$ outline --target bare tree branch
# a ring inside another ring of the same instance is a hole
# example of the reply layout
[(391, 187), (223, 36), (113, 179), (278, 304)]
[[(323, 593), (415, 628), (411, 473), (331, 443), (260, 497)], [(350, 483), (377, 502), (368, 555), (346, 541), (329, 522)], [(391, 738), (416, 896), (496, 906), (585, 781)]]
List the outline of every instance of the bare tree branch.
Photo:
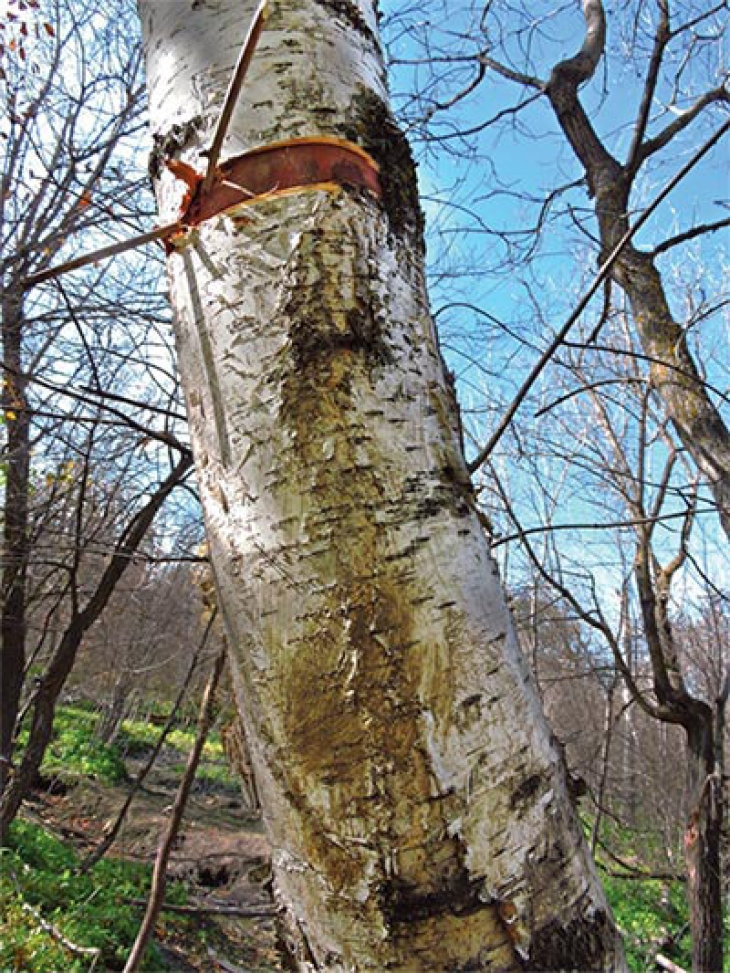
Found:
[(652, 155), (669, 144), (669, 142), (685, 129), (709, 106), (717, 102), (730, 101), (730, 94), (726, 86), (722, 86), (706, 93), (697, 100), (694, 105), (682, 112), (677, 118), (658, 134), (638, 147), (635, 153), (633, 171), (635, 171)]
[(668, 0), (658, 0), (659, 18), (655, 34), (654, 45), (643, 92), (642, 100), (630, 147), (627, 158), (626, 169), (630, 174), (636, 171), (639, 152), (645, 135), (655, 94), (664, 52), (671, 36), (670, 31), (670, 21)]
[(730, 217), (709, 223), (700, 224), (690, 229), (665, 240), (660, 243), (650, 252), (650, 256), (653, 258), (663, 253), (676, 246), (702, 235), (713, 233), (730, 225)]
[(711, 149), (730, 129), (729, 120), (707, 141), (666, 185), (636, 221), (623, 235), (608, 257), (602, 264), (591, 285), (580, 300), (564, 325), (556, 334), (531, 371), (506, 411), (488, 442), (468, 466), (470, 472), (474, 473), (491, 454), (537, 379), (551, 359), (605, 280), (621, 256), (624, 249), (661, 203)]

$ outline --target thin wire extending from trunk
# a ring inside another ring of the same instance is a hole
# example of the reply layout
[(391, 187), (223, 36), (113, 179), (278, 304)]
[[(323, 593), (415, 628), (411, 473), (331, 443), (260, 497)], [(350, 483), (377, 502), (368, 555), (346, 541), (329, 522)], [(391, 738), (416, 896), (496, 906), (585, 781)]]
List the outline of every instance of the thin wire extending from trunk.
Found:
[(201, 187), (203, 192), (207, 191), (212, 185), (219, 156), (229, 127), (233, 112), (265, 22), (268, 11), (268, 0), (261, 0), (252, 18), (226, 94), (208, 155), (208, 167)]
[(107, 246), (80, 256), (69, 261), (25, 278), (22, 283), (26, 290), (36, 285), (69, 272), (108, 258), (157, 240), (164, 240), (179, 228), (179, 223), (173, 222), (156, 228), (146, 233)]
[(156, 920), (163, 905), (167, 881), (167, 866), (172, 848), (179, 829), (203, 749), (213, 718), (215, 696), (226, 658), (225, 643), (214, 663), (214, 667), (202, 697), (196, 739), (179, 786), (168, 824), (159, 849), (155, 863), (150, 894), (146, 912), (124, 969), (124, 973), (135, 973), (140, 967), (144, 953), (153, 933)]
[[(208, 164), (202, 187), (203, 192), (208, 190), (213, 182), (218, 159), (238, 97), (266, 19), (268, 0), (261, 0), (251, 22), (222, 107), (211, 147), (208, 151)], [(96, 250), (27, 277), (22, 283), (25, 290), (67, 273), (158, 240), (165, 240), (181, 227), (179, 222), (175, 221), (129, 239)]]

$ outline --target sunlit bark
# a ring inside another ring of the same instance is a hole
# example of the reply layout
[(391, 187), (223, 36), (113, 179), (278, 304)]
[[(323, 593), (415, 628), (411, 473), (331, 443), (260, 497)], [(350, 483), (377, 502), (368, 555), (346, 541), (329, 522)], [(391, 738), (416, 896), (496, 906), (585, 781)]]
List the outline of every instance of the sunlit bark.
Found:
[[(373, 155), (381, 167), (384, 199), (341, 186), (271, 197), (204, 222), (171, 252), (168, 267), (179, 349), (213, 566), (237, 665), (234, 681), (248, 736), (291, 947), (301, 970), (624, 969), (620, 946), (566, 791), (564, 772), (514, 635), (460, 449), (457, 415), (430, 318), (423, 280), (421, 223), (411, 156), (389, 113), (373, 5), (300, 0), (275, 5), (222, 155), (286, 138), (321, 135), (349, 140)], [(181, 190), (163, 162), (173, 156), (204, 170), (204, 154), (252, 6), (232, 2), (180, 4), (142, 1), (158, 193), (162, 219), (174, 218)]]

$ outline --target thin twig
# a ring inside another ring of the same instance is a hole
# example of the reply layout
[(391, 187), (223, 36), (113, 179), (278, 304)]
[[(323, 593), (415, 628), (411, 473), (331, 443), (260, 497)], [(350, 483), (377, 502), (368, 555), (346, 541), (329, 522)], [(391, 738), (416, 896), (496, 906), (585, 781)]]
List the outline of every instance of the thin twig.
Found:
[(182, 820), (190, 791), (212, 720), (216, 690), (223, 670), (226, 656), (225, 643), (215, 661), (213, 669), (201, 701), (196, 739), (178, 789), (168, 824), (160, 844), (153, 872), (152, 884), (146, 912), (122, 973), (135, 973), (140, 967), (145, 951), (154, 931), (154, 926), (163, 904), (167, 880), (167, 867), (172, 848)]
[(94, 957), (96, 960), (101, 954), (101, 949), (98, 947), (85, 947), (73, 942), (69, 939), (58, 929), (41, 915), (40, 912), (27, 902), (23, 902), (21, 905), (22, 910), (29, 913), (33, 917), (40, 927), (45, 932), (63, 948), (73, 955), (81, 957)]
[(250, 64), (264, 25), (268, 10), (268, 0), (261, 0), (253, 16), (243, 43), (223, 104), (210, 148), (207, 152), (208, 158), (208, 166), (201, 188), (202, 194), (209, 190), (214, 179), (216, 167), (227, 131)]
[(90, 852), (81, 864), (81, 872), (87, 872), (104, 856), (117, 838), (135, 796), (141, 788), (146, 777), (155, 763), (165, 741), (176, 721), (178, 712), (198, 664), (201, 655), (206, 646), (217, 616), (217, 608), (214, 608), (188, 668), (187, 673), (179, 690), (168, 718), (145, 764), (139, 772), (117, 815), (114, 823), (97, 847)]
[(627, 861), (612, 851), (603, 840), (599, 839), (598, 842), (601, 852), (622, 868), (623, 872), (612, 871), (602, 862), (598, 859), (597, 864), (599, 868), (609, 874), (622, 879), (640, 881), (657, 881), (686, 883), (686, 875), (674, 872), (650, 871), (637, 866)]
[(713, 233), (730, 225), (730, 216), (710, 223), (700, 224), (660, 243), (650, 252), (650, 256), (654, 258), (660, 254), (676, 246), (702, 235)]
[(626, 246), (664, 200), (722, 137), (730, 130), (730, 121), (726, 121), (667, 184), (631, 227), (627, 230), (611, 253), (601, 266), (592, 283), (564, 325), (557, 333), (546, 350), (542, 354), (514, 398), (488, 442), (468, 466), (470, 473), (476, 472), (492, 453), (537, 379), (540, 375), (607, 277)]
[[(667, 513), (659, 516), (640, 517), (618, 521), (613, 521), (590, 523), (583, 523), (555, 524), (529, 528), (522, 528), (517, 532), (509, 535), (496, 537), (492, 542), (492, 547), (494, 548), (529, 535), (567, 530), (572, 531), (595, 530), (612, 530), (645, 525), (651, 525), (681, 518), (686, 518), (687, 514), (686, 510)], [(695, 511), (698, 514), (715, 513), (716, 509), (714, 506)]]
[(155, 228), (148, 232), (88, 253), (56, 266), (29, 276), (22, 281), (22, 286), (26, 290), (36, 285), (69, 272), (108, 258), (157, 240), (165, 239), (179, 228), (178, 221)]

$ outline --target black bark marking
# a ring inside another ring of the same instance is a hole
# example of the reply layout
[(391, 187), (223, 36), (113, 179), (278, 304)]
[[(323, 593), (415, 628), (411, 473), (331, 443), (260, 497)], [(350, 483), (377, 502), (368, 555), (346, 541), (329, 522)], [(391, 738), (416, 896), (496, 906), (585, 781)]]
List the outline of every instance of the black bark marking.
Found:
[(381, 884), (378, 894), (381, 909), (388, 923), (394, 925), (432, 918), (448, 914), (459, 916), (467, 916), (492, 907), (493, 903), (485, 901), (480, 897), (482, 881), (470, 879), (466, 869), (460, 868), (457, 872), (445, 878), (441, 886), (430, 890), (423, 890), (399, 879), (395, 878)]
[(394, 358), (385, 336), (387, 317), (385, 309), (378, 306), (370, 280), (362, 269), (354, 265), (354, 305), (345, 312), (346, 329), (338, 325), (332, 292), (339, 270), (326, 265), (322, 251), (327, 244), (324, 240), (324, 230), (316, 229), (310, 233), (306, 246), (306, 257), (310, 270), (315, 267), (316, 277), (314, 282), (307, 281), (303, 271), (290, 290), (290, 297), (282, 312), (290, 324), (292, 360), (296, 374), (316, 373), (321, 379), (321, 369), (331, 355), (347, 350), (361, 354), (370, 369), (392, 363)]
[(566, 924), (559, 918), (540, 928), (533, 937), (526, 969), (544, 971), (581, 971), (585, 973), (605, 970), (606, 944), (610, 936), (610, 924), (605, 911), (600, 910), (590, 917), (586, 916), (572, 920)]
[(357, 5), (349, 0), (316, 0), (321, 6), (335, 14), (336, 17), (344, 21), (348, 26), (356, 31), (379, 50), (380, 46), (379, 39), (373, 32), (362, 15)]
[(153, 138), (153, 148), (150, 154), (148, 165), (148, 169), (151, 179), (155, 182), (161, 175), (165, 161), (172, 158), (188, 145), (192, 141), (203, 126), (204, 120), (202, 116), (197, 115), (184, 123), (175, 124), (165, 133), (154, 133)]
[(361, 146), (373, 157), (380, 167), (380, 177), (383, 193), (382, 202), (389, 219), (391, 232), (419, 255), (423, 252), (424, 217), (420, 207), (415, 164), (409, 143), (397, 125), (387, 104), (371, 90), (359, 86), (349, 114), (353, 120), (345, 129), (345, 137)]
[(541, 777), (538, 775), (534, 775), (525, 779), (517, 788), (514, 792), (511, 798), (510, 803), (511, 808), (514, 809), (520, 805), (530, 800), (536, 793), (539, 789), (541, 784)]

